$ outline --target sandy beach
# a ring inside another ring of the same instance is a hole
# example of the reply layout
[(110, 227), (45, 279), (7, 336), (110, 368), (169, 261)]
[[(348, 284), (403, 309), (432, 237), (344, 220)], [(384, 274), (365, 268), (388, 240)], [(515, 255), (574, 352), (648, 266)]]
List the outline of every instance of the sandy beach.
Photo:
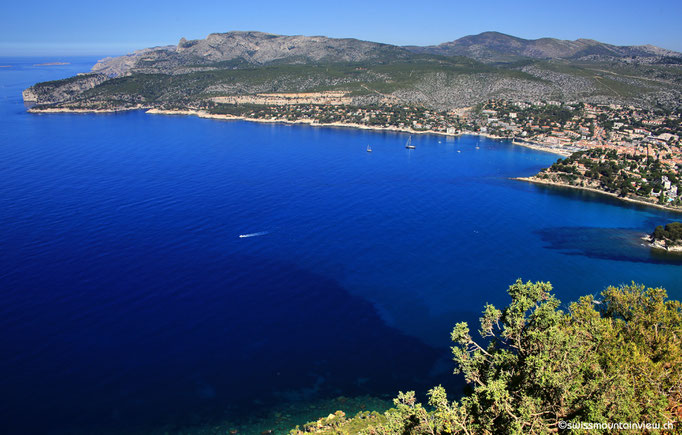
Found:
[(513, 138), (501, 137), (496, 136), (485, 133), (473, 132), (466, 131), (461, 133), (463, 135), (468, 135), (479, 136), (495, 140), (505, 140), (512, 141), (512, 144), (515, 145), (535, 150), (549, 153), (566, 157), (570, 156), (573, 153), (569, 151), (558, 150), (557, 148), (548, 147), (538, 142), (525, 142), (521, 143), (517, 142), (513, 142)]

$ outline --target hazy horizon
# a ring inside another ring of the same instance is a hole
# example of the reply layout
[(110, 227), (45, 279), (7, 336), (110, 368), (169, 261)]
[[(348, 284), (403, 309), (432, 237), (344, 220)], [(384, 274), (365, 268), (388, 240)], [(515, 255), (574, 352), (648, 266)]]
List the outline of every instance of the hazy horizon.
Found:
[(607, 1), (596, 4), (582, 0), (568, 4), (557, 4), (535, 1), (514, 4), (493, 0), (482, 6), (468, 2), (448, 2), (441, 0), (419, 3), (377, 1), (370, 4), (354, 0), (334, 5), (320, 4), (307, 0), (284, 5), (268, 0), (255, 4), (227, 4), (208, 0), (201, 2), (200, 7), (189, 8), (177, 0), (156, 4), (122, 0), (114, 4), (100, 4), (95, 10), (83, 0), (77, 0), (65, 5), (48, 3), (38, 6), (26, 4), (9, 4), (0, 22), (0, 56), (117, 55), (148, 47), (177, 44), (180, 38), (201, 39), (212, 33), (220, 33), (235, 30), (252, 30), (285, 35), (322, 35), (335, 38), (351, 38), (398, 45), (433, 45), (488, 31), (495, 31), (526, 39), (547, 37), (566, 40), (585, 38), (615, 45), (651, 45), (682, 52), (682, 32), (675, 20), (682, 15), (682, 5), (671, 1), (649, 2), (645, 8), (640, 3)]
[[(37, 43), (26, 44), (25, 47), (28, 47), (29, 52), (15, 53), (4, 53), (3, 46), (7, 44), (0, 42), (0, 57), (30, 57), (53, 56), (118, 56), (127, 54), (137, 50), (148, 48), (172, 45), (176, 45), (182, 37), (178, 37), (177, 41), (165, 43), (143, 43), (135, 45), (129, 45), (105, 44), (96, 46), (89, 48), (85, 48), (77, 44), (52, 44), (54, 51), (38, 51), (46, 49), (46, 45)], [(279, 35), (291, 36), (298, 35), (313, 37), (314, 36), (322, 36), (334, 38), (349, 38), (393, 45), (402, 46), (420, 46), (437, 45), (443, 43), (454, 41), (463, 37), (481, 34), (481, 33), (492, 32), (504, 33), (496, 30), (488, 30), (476, 33), (458, 36), (450, 39), (430, 44), (393, 44), (389, 42), (344, 36), (332, 36), (321, 34), (304, 34), (300, 33), (280, 34)], [(205, 39), (210, 33), (226, 33), (236, 31), (251, 32), (258, 32), (276, 34), (265, 30), (243, 29), (238, 30), (231, 30), (212, 32), (207, 33), (205, 36), (191, 39)], [(679, 51), (671, 48), (645, 42), (636, 44), (618, 44), (602, 40), (598, 40), (599, 42), (619, 46), (625, 45), (640, 46), (649, 44), (657, 46), (668, 50)], [(523, 38), (517, 35), (505, 33), (507, 35), (531, 40), (544, 38), (561, 39), (549, 35), (537, 38)], [(595, 39), (593, 38), (575, 38), (578, 39)], [(37, 50), (32, 52), (29, 50)]]

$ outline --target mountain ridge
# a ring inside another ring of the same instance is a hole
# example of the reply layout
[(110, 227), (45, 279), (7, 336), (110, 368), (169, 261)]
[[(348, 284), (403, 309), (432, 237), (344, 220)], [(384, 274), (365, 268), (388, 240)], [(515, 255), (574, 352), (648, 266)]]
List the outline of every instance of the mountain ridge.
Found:
[(404, 46), (412, 51), (422, 53), (446, 55), (457, 55), (471, 57), (477, 60), (491, 62), (508, 60), (516, 58), (557, 59), (579, 58), (596, 54), (609, 57), (650, 57), (665, 56), (680, 57), (682, 53), (651, 45), (625, 46), (618, 46), (585, 38), (580, 38), (573, 41), (546, 37), (535, 39), (526, 39), (493, 31), (489, 31), (474, 35), (468, 35), (449, 42), (428, 46)]
[(115, 77), (133, 72), (150, 73), (183, 73), (182, 67), (190, 65), (195, 67), (223, 63), (223, 67), (263, 66), (277, 62), (300, 64), (310, 63), (367, 62), (385, 62), (393, 60), (409, 60), (416, 55), (461, 56), (487, 63), (533, 59), (578, 59), (597, 56), (612, 59), (633, 58), (682, 57), (680, 53), (651, 45), (633, 46), (617, 46), (583, 38), (572, 41), (549, 38), (529, 40), (497, 32), (486, 32), (476, 35), (470, 35), (434, 46), (399, 46), (350, 38), (331, 38), (324, 36), (282, 35), (256, 31), (233, 31), (222, 33), (212, 33), (203, 39), (189, 40), (181, 38), (179, 44), (147, 48), (123, 56), (101, 59), (91, 71)]
[[(92, 72), (103, 73), (115, 77), (134, 71), (149, 73), (156, 72), (166, 73), (184, 65), (203, 66), (226, 62), (223, 67), (258, 66), (279, 62), (298, 64), (315, 63), (361, 62), (375, 60), (406, 59), (412, 57), (413, 53), (401, 47), (393, 45), (360, 40), (352, 38), (331, 38), (323, 36), (282, 35), (253, 31), (234, 31), (223, 33), (211, 33), (205, 39), (189, 40), (182, 38), (176, 46), (165, 46), (145, 49), (120, 57), (102, 59), (93, 68)], [(144, 65), (153, 59), (155, 66)]]
[(76, 108), (184, 107), (205, 105), (220, 97), (266, 93), (341, 92), (358, 105), (400, 101), (404, 104), (446, 109), (470, 106), (494, 98), (522, 101), (546, 100), (635, 105), (645, 107), (678, 107), (682, 98), (682, 54), (653, 46), (616, 46), (587, 39), (565, 41), (552, 38), (529, 40), (495, 32), (467, 36), (438, 46), (406, 47), (348, 38), (331, 38), (323, 36), (283, 35), (252, 31), (211, 33), (204, 39), (188, 40), (183, 38), (175, 45), (146, 48), (123, 56), (103, 58), (92, 69), (91, 74), (65, 81), (39, 83), (24, 91), (24, 99), (41, 107)]

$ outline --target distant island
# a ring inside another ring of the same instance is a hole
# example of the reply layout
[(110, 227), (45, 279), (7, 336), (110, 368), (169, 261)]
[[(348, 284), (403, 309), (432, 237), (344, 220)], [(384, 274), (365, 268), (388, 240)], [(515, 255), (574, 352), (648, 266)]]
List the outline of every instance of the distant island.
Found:
[(665, 250), (671, 252), (682, 252), (682, 222), (673, 222), (662, 226), (657, 226), (654, 231), (647, 239), (651, 244), (653, 248)]
[(32, 65), (34, 66), (53, 66), (64, 65), (68, 65), (71, 63), (67, 62), (48, 62), (46, 63), (40, 63)]

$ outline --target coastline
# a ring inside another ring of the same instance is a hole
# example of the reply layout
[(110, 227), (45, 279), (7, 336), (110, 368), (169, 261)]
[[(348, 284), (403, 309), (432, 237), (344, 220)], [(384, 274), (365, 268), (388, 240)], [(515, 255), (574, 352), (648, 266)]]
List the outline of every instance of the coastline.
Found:
[(362, 124), (334, 122), (335, 123), (320, 123), (310, 119), (289, 120), (281, 119), (252, 118), (241, 116), (225, 114), (213, 114), (200, 110), (168, 110), (151, 108), (144, 113), (150, 114), (173, 115), (188, 115), (197, 116), (201, 118), (225, 120), (236, 120), (263, 123), (298, 124), (325, 127), (340, 127), (353, 128), (367, 130), (400, 132), (414, 134), (433, 134), (445, 136), (456, 137), (466, 133), (451, 134), (430, 130), (414, 130), (409, 128), (370, 126)]
[(225, 114), (212, 114), (202, 110), (192, 109), (159, 109), (146, 106), (137, 106), (128, 108), (104, 109), (51, 108), (39, 109), (29, 108), (28, 112), (33, 114), (48, 113), (76, 113), (80, 114), (91, 113), (112, 113), (136, 110), (145, 110), (146, 114), (196, 116), (202, 118), (224, 120), (236, 120), (271, 124), (276, 123), (296, 125), (298, 124), (323, 127), (333, 127), (352, 128), (364, 130), (385, 131), (414, 134), (429, 134), (450, 137), (459, 137), (465, 135), (477, 136), (495, 140), (508, 140), (515, 145), (564, 157), (569, 156), (572, 152), (560, 150), (552, 147), (548, 147), (538, 142), (527, 142), (521, 143), (513, 142), (511, 138), (494, 136), (486, 133), (467, 131), (453, 134), (434, 130), (416, 130), (409, 128), (377, 126), (370, 126), (362, 124), (337, 122), (329, 123), (320, 123), (310, 119), (289, 120), (281, 119), (274, 119), (252, 118), (241, 116)]
[[(370, 126), (361, 124), (336, 122), (334, 123), (319, 123), (309, 119), (295, 120), (249, 118), (244, 116), (211, 114), (207, 112), (198, 110), (168, 110), (151, 108), (145, 112), (149, 114), (174, 115), (191, 115), (209, 119), (236, 120), (265, 123), (302, 124), (324, 127), (340, 127), (379, 131), (388, 131), (415, 134), (430, 134), (451, 137), (457, 137), (465, 135), (478, 136), (498, 140), (512, 140), (508, 138), (495, 136), (484, 133), (464, 131), (454, 134), (450, 134), (442, 131), (426, 130), (414, 130), (410, 128)], [(546, 147), (538, 143), (513, 143), (516, 145), (539, 151), (545, 152), (565, 157), (570, 155), (570, 152), (558, 150)]]
[(651, 248), (655, 249), (669, 253), (677, 254), (682, 253), (682, 245), (667, 246), (667, 244), (661, 242), (654, 239), (652, 235), (645, 235), (640, 239), (648, 243)]
[(533, 176), (531, 177), (512, 177), (513, 180), (529, 182), (530, 183), (540, 184), (558, 187), (562, 187), (591, 192), (609, 196), (623, 201), (647, 206), (665, 210), (678, 213), (682, 213), (682, 209), (670, 207), (645, 201), (627, 197), (621, 197), (613, 193), (600, 190), (594, 188), (577, 186), (539, 179)]
[(49, 113), (77, 113), (81, 114), (90, 113), (110, 113), (123, 112), (127, 111), (145, 109), (145, 107), (133, 107), (131, 108), (103, 109), (86, 109), (64, 108), (53, 108), (39, 109), (29, 108), (26, 112), (34, 114)]
[(486, 133), (474, 132), (465, 131), (460, 134), (465, 135), (470, 135), (484, 137), (489, 139), (498, 140), (506, 140), (511, 141), (513, 145), (519, 146), (535, 150), (557, 155), (564, 157), (570, 156), (574, 152), (560, 150), (555, 148), (546, 146), (540, 142), (528, 141), (522, 143), (518, 142), (514, 142), (514, 138), (504, 137), (500, 137), (492, 135)]

